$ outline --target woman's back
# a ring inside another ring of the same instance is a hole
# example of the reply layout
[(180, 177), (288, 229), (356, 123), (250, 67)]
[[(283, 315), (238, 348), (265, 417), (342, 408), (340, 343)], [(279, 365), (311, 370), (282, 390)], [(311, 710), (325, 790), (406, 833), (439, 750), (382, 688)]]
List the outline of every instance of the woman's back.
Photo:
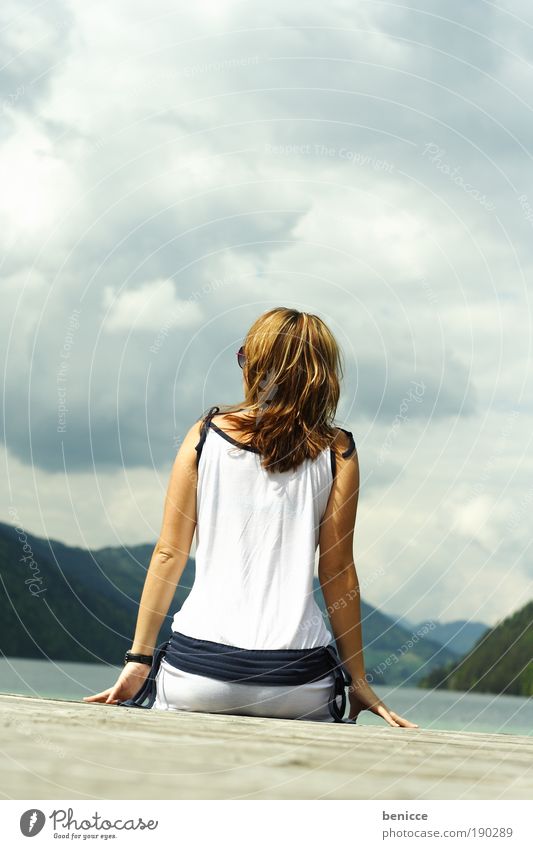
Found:
[[(313, 597), (313, 579), (320, 523), (326, 509), (335, 474), (335, 458), (329, 445), (313, 460), (307, 459), (294, 470), (270, 473), (262, 467), (259, 451), (239, 438), (238, 430), (228, 427), (222, 416), (216, 416), (217, 407), (212, 407), (207, 416), (196, 450), (198, 461), (196, 549), (196, 575), (194, 585), (182, 608), (174, 615), (172, 629), (196, 638), (251, 649), (303, 649), (329, 644), (333, 638)], [(344, 430), (344, 456), (349, 456), (355, 448), (352, 435)]]
[[(281, 307), (270, 310), (255, 321), (236, 355), (243, 372), (244, 402), (228, 405), (217, 423), (211, 420), (221, 409), (213, 406), (205, 419), (194, 423), (179, 449), (168, 486), (162, 525), (143, 590), (132, 650), (116, 687), (97, 695), (94, 700), (127, 697), (120, 704), (161, 709), (243, 714), (343, 722), (346, 703), (346, 687), (350, 685), (350, 722), (364, 709), (371, 708), (391, 725), (414, 725), (386, 708), (369, 686), (364, 669), (359, 584), (353, 557), (353, 540), (359, 490), (359, 463), (352, 433), (331, 426), (340, 396), (341, 352), (332, 332), (318, 316)], [(172, 622), (173, 635), (147, 658), (144, 650), (154, 648), (156, 636), (169, 606), (174, 583), (180, 578), (196, 531), (196, 578), (191, 592)], [(318, 546), (318, 576), (336, 645), (313, 598), (313, 577)], [(151, 670), (139, 692), (131, 692), (137, 668), (151, 659)]]

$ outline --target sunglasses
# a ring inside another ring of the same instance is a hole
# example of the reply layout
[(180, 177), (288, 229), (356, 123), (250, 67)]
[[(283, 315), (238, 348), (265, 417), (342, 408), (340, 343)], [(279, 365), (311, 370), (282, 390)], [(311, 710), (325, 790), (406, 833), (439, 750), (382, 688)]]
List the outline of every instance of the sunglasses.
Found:
[(237, 352), (237, 357), (238, 363), (241, 368), (244, 368), (245, 360), (246, 360), (244, 352), (244, 346), (241, 346)]

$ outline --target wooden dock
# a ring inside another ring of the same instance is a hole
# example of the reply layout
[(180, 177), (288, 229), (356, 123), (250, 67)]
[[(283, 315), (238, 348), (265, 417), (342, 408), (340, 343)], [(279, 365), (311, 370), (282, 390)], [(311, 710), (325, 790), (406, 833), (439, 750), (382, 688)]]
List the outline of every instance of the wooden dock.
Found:
[(4, 799), (389, 799), (533, 799), (533, 737), (399, 728), (335, 724), (197, 713), (152, 711), (71, 701), (48, 700), (14, 695), (0, 695), (3, 764), (0, 790)]

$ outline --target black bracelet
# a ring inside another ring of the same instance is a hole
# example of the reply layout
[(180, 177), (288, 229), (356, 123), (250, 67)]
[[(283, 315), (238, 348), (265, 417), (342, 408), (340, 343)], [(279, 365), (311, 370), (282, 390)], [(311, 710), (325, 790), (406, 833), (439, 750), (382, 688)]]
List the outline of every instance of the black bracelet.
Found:
[(129, 662), (134, 662), (143, 663), (151, 666), (153, 661), (153, 656), (146, 655), (134, 653), (128, 650), (125, 654), (124, 665), (125, 665)]

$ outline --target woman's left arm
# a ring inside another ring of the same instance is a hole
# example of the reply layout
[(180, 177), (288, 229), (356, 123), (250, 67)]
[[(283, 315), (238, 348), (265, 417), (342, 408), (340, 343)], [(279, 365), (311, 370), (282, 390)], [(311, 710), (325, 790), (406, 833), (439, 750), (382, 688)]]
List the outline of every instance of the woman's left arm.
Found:
[[(134, 637), (130, 650), (135, 653), (152, 655), (156, 646), (160, 629), (166, 616), (189, 555), (197, 521), (196, 498), (197, 472), (195, 447), (200, 438), (200, 420), (189, 429), (176, 456), (171, 472), (166, 495), (161, 530), (150, 561), (140, 601)], [(84, 697), (83, 701), (102, 702), (113, 704), (131, 697), (139, 690), (150, 669), (149, 665), (131, 662), (125, 665), (115, 685), (107, 690), (92, 696)]]

